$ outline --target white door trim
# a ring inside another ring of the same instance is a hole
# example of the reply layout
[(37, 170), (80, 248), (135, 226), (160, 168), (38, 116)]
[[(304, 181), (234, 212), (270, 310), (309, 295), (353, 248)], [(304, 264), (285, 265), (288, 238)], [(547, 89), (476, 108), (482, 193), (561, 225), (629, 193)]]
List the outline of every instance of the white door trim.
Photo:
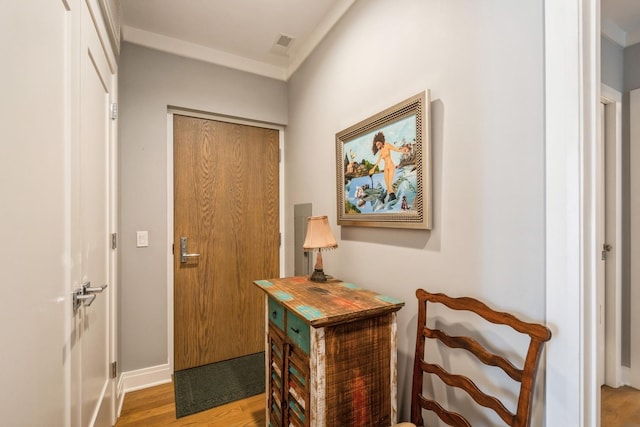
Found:
[(596, 385), (596, 305), (594, 277), (595, 233), (594, 161), (593, 152), (598, 135), (598, 108), (600, 83), (599, 66), (599, 42), (600, 32), (598, 0), (546, 0), (544, 4), (545, 106), (545, 142), (546, 310), (547, 324), (554, 335), (546, 347), (546, 427), (575, 426), (594, 427), (599, 424), (599, 389)]
[[(111, 288), (110, 298), (109, 333), (109, 361), (118, 364), (118, 255), (119, 237), (117, 233), (119, 227), (118, 218), (119, 204), (118, 206), (119, 195), (118, 190), (119, 186), (118, 171), (118, 122), (117, 117), (111, 118), (109, 130), (109, 203), (110, 210), (109, 217), (109, 225), (110, 233), (116, 235), (115, 247), (111, 247), (109, 254), (110, 259), (109, 284)], [(124, 399), (124, 394), (117, 389), (117, 368), (116, 375), (111, 381), (110, 387), (111, 405), (109, 409), (112, 425), (117, 424), (119, 401)], [(113, 73), (111, 79), (110, 103), (117, 105), (118, 100), (117, 85), (118, 78), (117, 73)]]
[(167, 362), (170, 372), (174, 373), (174, 290), (174, 256), (173, 252), (174, 220), (174, 182), (173, 175), (174, 171), (173, 148), (173, 118), (174, 112), (169, 110), (167, 114), (166, 148), (167, 150), (167, 171), (166, 175), (167, 179), (167, 231), (166, 235), (167, 239), (166, 245), (167, 251), (167, 341)]
[[(640, 259), (638, 252), (640, 237), (640, 196), (638, 196), (640, 189), (640, 174), (637, 167), (632, 166), (640, 164), (640, 123), (632, 117), (640, 117), (640, 89), (630, 91), (630, 169), (630, 252), (629, 256), (630, 264), (630, 301), (635, 302), (640, 301)], [(630, 371), (629, 381), (631, 386), (640, 388), (640, 363), (633, 364), (640, 361), (640, 328), (634, 326), (640, 325), (640, 314), (637, 309), (630, 309)]]
[[(173, 176), (174, 171), (173, 150), (173, 115), (178, 114), (230, 123), (274, 129), (279, 131), (279, 147), (280, 151), (279, 176), (279, 189), (280, 195), (279, 199), (281, 242), (285, 242), (284, 229), (284, 160), (284, 126), (275, 124), (225, 116), (179, 108), (169, 106), (167, 112), (167, 212), (167, 240), (166, 245), (167, 249), (167, 323), (168, 365), (172, 374), (174, 370), (174, 263), (172, 248), (174, 232), (174, 215)], [(280, 276), (284, 271), (284, 245), (280, 244), (279, 264)]]
[(622, 275), (622, 172), (622, 138), (621, 133), (622, 93), (606, 85), (601, 84), (601, 101), (605, 106), (604, 128), (605, 144), (609, 146), (605, 156), (606, 190), (606, 218), (605, 231), (607, 243), (612, 245), (612, 255), (613, 272), (610, 271), (611, 263), (607, 263), (607, 267), (605, 291), (605, 371), (604, 376), (605, 384), (615, 388), (623, 385), (622, 378), (621, 351), (622, 346), (621, 329), (622, 320), (621, 305)]

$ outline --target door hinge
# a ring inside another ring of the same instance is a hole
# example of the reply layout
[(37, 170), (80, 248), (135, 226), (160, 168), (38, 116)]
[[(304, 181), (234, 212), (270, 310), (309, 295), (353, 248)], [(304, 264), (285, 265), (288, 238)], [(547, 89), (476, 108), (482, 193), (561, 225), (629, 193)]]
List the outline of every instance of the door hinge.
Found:
[(117, 248), (117, 233), (112, 233), (111, 236), (111, 249), (114, 250)]
[(174, 250), (175, 246), (176, 245), (172, 243), (172, 255), (175, 254)]
[(282, 234), (280, 231), (279, 236), (279, 247), (283, 246), (282, 245)]
[(603, 244), (602, 249), (601, 256), (601, 260), (606, 261), (607, 257), (607, 253), (611, 251), (612, 250), (612, 246), (609, 244)]
[(282, 161), (282, 149), (279, 149), (278, 152), (278, 163), (281, 163)]
[(115, 361), (111, 363), (111, 378), (114, 379), (117, 377), (117, 362)]
[(116, 120), (118, 116), (118, 108), (117, 103), (111, 103), (110, 106), (110, 112), (111, 118), (112, 120)]

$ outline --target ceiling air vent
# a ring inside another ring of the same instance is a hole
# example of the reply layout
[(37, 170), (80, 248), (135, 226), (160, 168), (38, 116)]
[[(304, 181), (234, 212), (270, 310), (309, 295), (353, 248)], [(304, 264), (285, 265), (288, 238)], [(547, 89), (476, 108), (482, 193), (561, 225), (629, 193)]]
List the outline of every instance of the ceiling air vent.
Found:
[(276, 45), (283, 48), (287, 49), (293, 40), (293, 38), (289, 36), (282, 34), (280, 34), (276, 42)]

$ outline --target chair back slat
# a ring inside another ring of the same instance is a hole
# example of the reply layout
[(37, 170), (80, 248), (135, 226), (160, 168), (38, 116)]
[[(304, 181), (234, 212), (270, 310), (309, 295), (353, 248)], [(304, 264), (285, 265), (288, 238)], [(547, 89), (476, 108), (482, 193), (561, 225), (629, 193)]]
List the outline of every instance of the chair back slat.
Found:
[(437, 375), (444, 383), (451, 387), (459, 388), (465, 391), (469, 395), (479, 404), (495, 411), (508, 425), (512, 424), (515, 415), (508, 410), (498, 399), (481, 391), (474, 382), (465, 376), (461, 375), (452, 374), (438, 365), (424, 362), (422, 365), (423, 372)]
[[(427, 300), (434, 303), (441, 303), (454, 310), (464, 310), (473, 312), (490, 322), (496, 324), (506, 325), (511, 327), (521, 333), (526, 334), (541, 341), (548, 341), (551, 337), (551, 331), (543, 325), (521, 321), (510, 313), (495, 311), (482, 302), (476, 299), (468, 297), (463, 297), (453, 298), (441, 293), (432, 294), (420, 289), (416, 293), (418, 299)], [(417, 294), (422, 293), (422, 297)]]
[[(416, 339), (416, 348), (414, 360), (411, 413), (413, 423), (417, 426), (424, 426), (422, 410), (432, 410), (441, 420), (449, 425), (465, 427), (471, 425), (468, 419), (458, 413), (446, 409), (434, 399), (425, 397), (423, 388), (425, 375), (435, 375), (447, 386), (463, 390), (478, 404), (494, 411), (509, 427), (530, 427), (533, 391), (541, 353), (545, 342), (551, 338), (551, 331), (543, 325), (521, 321), (510, 313), (495, 311), (479, 300), (468, 297), (453, 298), (441, 293), (433, 294), (419, 288), (416, 292), (418, 300), (418, 325)], [(489, 351), (474, 338), (462, 336), (452, 336), (440, 329), (430, 328), (427, 324), (427, 303), (440, 303), (452, 310), (456, 310), (472, 312), (491, 323), (508, 326), (518, 332), (529, 336), (529, 342), (522, 370), (517, 368), (506, 354), (498, 354)], [(451, 373), (429, 360), (429, 353), (425, 346), (427, 338), (441, 343), (452, 349), (464, 349), (485, 365), (497, 367), (519, 384), (515, 414), (507, 409), (503, 401), (480, 390), (474, 381), (467, 376)]]
[(435, 401), (426, 399), (422, 396), (420, 396), (423, 408), (436, 412), (443, 421), (452, 426), (459, 427), (471, 427), (471, 425), (464, 417), (457, 413), (448, 411), (445, 409)]
[(473, 354), (485, 364), (491, 366), (495, 366), (500, 368), (508, 374), (514, 381), (522, 382), (523, 371), (515, 367), (510, 361), (503, 357), (487, 351), (483, 346), (473, 339), (468, 337), (452, 337), (440, 330), (436, 329), (424, 329), (424, 336), (428, 338), (438, 339), (450, 348), (462, 348), (467, 350)]

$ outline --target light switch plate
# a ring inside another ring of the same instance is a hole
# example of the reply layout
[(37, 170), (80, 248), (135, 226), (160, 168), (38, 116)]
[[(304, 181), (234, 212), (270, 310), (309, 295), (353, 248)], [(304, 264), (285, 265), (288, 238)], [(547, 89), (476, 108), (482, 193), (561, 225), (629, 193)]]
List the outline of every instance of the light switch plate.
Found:
[(136, 237), (137, 247), (149, 247), (148, 231), (137, 231), (136, 233)]

